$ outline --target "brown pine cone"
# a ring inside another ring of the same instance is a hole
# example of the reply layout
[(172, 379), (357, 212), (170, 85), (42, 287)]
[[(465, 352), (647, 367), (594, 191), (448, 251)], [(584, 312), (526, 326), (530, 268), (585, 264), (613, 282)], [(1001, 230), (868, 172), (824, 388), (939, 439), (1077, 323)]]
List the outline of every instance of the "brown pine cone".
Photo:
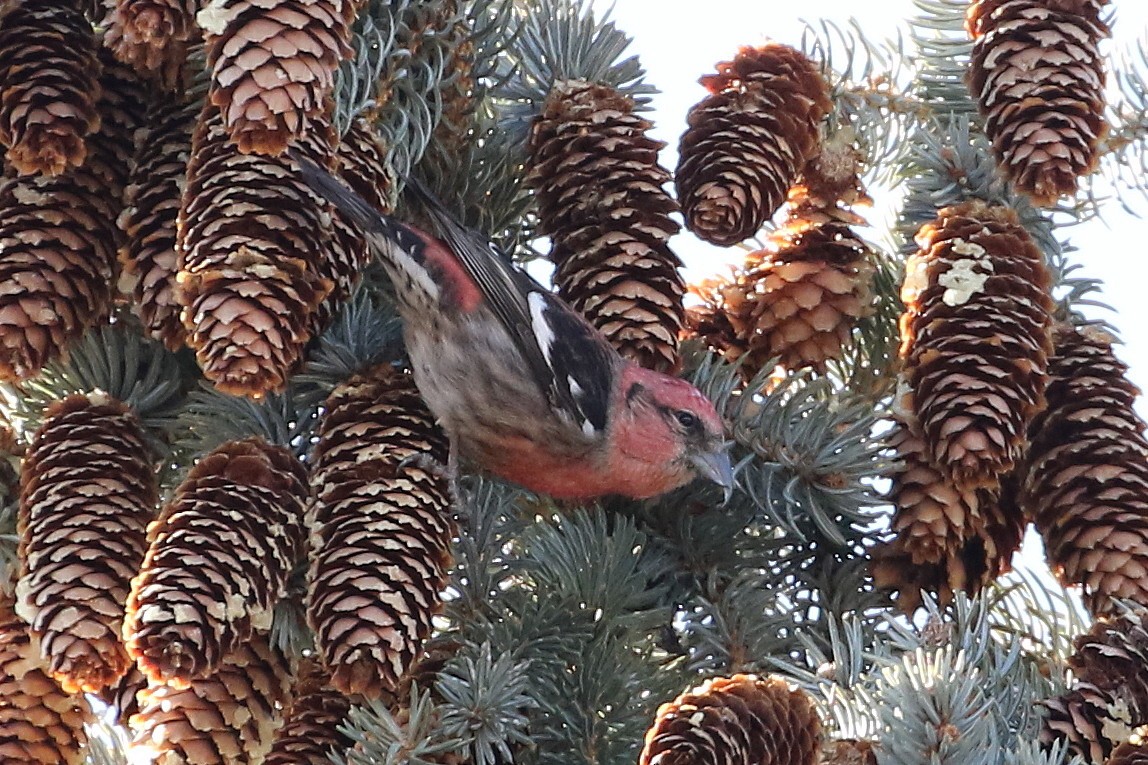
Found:
[(241, 152), (276, 156), (284, 152), (290, 142), (311, 132), (327, 130), (335, 73), (341, 59), (351, 56), (350, 29), (359, 0), (224, 0), (209, 7), (210, 13), (200, 14), (200, 23), (204, 27), (208, 66), (213, 74), (209, 101), (221, 109), (225, 128)]
[(916, 237), (920, 250), (908, 259), (902, 297), (907, 309), (901, 320), (901, 352), (912, 397), (912, 407), (928, 446), (928, 457), (958, 488), (998, 490), (1002, 477), (1014, 468), (1026, 445), (1026, 430), (1033, 417), (1044, 408), (1047, 358), (1051, 350), (1051, 318), (1050, 277), (1042, 255), (1012, 210), (975, 200), (941, 210), (937, 219), (921, 228)]
[(1148, 443), (1143, 436), (1144, 424), (1132, 407), (1139, 391), (1126, 378), (1127, 367), (1112, 354), (1112, 338), (1099, 329), (1082, 329), (1061, 325), (1054, 332), (1055, 351), (1049, 362), (1048, 409), (1034, 420), (1030, 429), (1030, 445), (1020, 502), (1043, 536), (1049, 562), (1062, 584), (1083, 586), (1084, 602), (1095, 615), (1110, 611), (1113, 599), (1127, 598), (1148, 605), (1148, 484)]
[(175, 294), (178, 257), (176, 252), (177, 226), (182, 190), (186, 182), (186, 168), (191, 152), (191, 137), (202, 102), (172, 94), (158, 97), (150, 103), (125, 195), (124, 211), (117, 221), (125, 241), (119, 252), (119, 260), (122, 267), (121, 291), (133, 298), (132, 304), (148, 334), (175, 352), (184, 346), (186, 332), (180, 317), (180, 307)]
[(941, 604), (948, 604), (958, 590), (974, 595), (1010, 568), (1012, 554), (1019, 548), (1025, 524), (1020, 512), (1007, 503), (1002, 503), (997, 493), (982, 489), (957, 489), (927, 460), (924, 440), (912, 419), (900, 418), (889, 436), (889, 445), (893, 453), (893, 466), (885, 476), (890, 479), (889, 497), (895, 508), (892, 524), (895, 539), (874, 549), (872, 571), (877, 586), (898, 590), (898, 606), (910, 612), (921, 605), (923, 592), (935, 593)]
[(113, 51), (117, 59), (158, 80), (164, 88), (170, 91), (179, 90), (185, 78), (184, 69), (189, 50), (201, 38), (201, 31), (195, 19), (201, 5), (200, 0), (113, 0), (106, 24), (105, 45)]
[(100, 130), (88, 136), (85, 162), (55, 176), (16, 176), (10, 173), (0, 183), (0, 318), (0, 378), (14, 380), (32, 376), (90, 326), (102, 322), (110, 311), (115, 279), (116, 251), (119, 235), (115, 222), (122, 208), (122, 192), (127, 179), (133, 131), (139, 126), (141, 97), (140, 84), (124, 68), (108, 61), (103, 68)]
[(659, 708), (654, 725), (646, 732), (645, 745), (639, 760), (640, 765), (812, 765), (818, 762), (821, 743), (821, 725), (810, 698), (804, 691), (790, 689), (781, 678), (761, 678), (750, 675), (735, 675), (728, 678), (714, 678)]
[(1089, 683), (1077, 682), (1076, 687), (1059, 697), (1043, 702), (1046, 709), (1046, 715), (1039, 739), (1048, 745), (1061, 739), (1066, 742), (1069, 754), (1076, 754), (1092, 765), (1102, 765), (1120, 742), (1126, 740), (1133, 730), (1133, 717), (1127, 700), (1117, 697)]
[(813, 368), (824, 372), (828, 360), (840, 357), (858, 320), (873, 312), (870, 288), (874, 271), (868, 246), (850, 228), (865, 221), (850, 209), (853, 205), (869, 203), (858, 179), (860, 155), (840, 138), (826, 142), (818, 156), (808, 163), (788, 195), (786, 222), (770, 237), (766, 248), (749, 254), (743, 266), (732, 278), (711, 280), (693, 288), (703, 303), (687, 313), (689, 329), (731, 361), (741, 360), (743, 374), (750, 378), (775, 358), (787, 369)]
[(671, 176), (657, 162), (658, 151), (665, 144), (647, 136), (653, 124), (635, 112), (635, 100), (611, 87), (575, 80), (562, 80), (553, 85), (541, 114), (534, 121), (529, 145), (527, 182), (535, 188), (539, 206), (539, 233), (550, 235), (553, 247), (550, 256), (557, 266), (554, 280), (560, 295), (602, 332), (623, 355), (644, 366), (664, 371), (675, 371), (679, 365), (678, 343), (683, 317), (684, 282), (677, 269), (682, 265), (667, 243), (680, 227), (670, 217), (679, 207), (662, 188)]
[(337, 728), (345, 723), (352, 702), (347, 696), (331, 687), (328, 672), (316, 660), (304, 659), (297, 672), (292, 704), (285, 710), (283, 726), (276, 731), (272, 748), (262, 765), (329, 765), (328, 752), (342, 752), (352, 744), (352, 739)]
[[(207, 378), (222, 392), (256, 397), (283, 389), (290, 374), (303, 362), (303, 349), (315, 329), (315, 315), (333, 285), (321, 276), (321, 264), (331, 243), (325, 220), (327, 205), (310, 190), (289, 158), (240, 154), (230, 140), (216, 108), (206, 103), (195, 130), (180, 213), (177, 249), (181, 255), (177, 294), (188, 339)], [(315, 134), (296, 144), (297, 150), (312, 161), (326, 165), (331, 135)]]
[(693, 107), (687, 116), (688, 126), (681, 138), (675, 182), (688, 229), (701, 238), (718, 245), (732, 245), (752, 236), (777, 210), (801, 168), (817, 153), (819, 123), (831, 108), (827, 85), (814, 63), (792, 47), (773, 43), (757, 48), (743, 47), (732, 61), (717, 64), (717, 73), (700, 79), (711, 94)]
[(328, 398), (312, 460), (312, 502), (307, 516), (311, 533), (311, 565), (308, 577), (308, 621), (315, 633), (317, 650), (332, 674), (331, 684), (342, 692), (376, 698), (392, 690), (420, 652), (423, 641), (430, 635), (433, 617), (442, 609), (438, 594), (446, 583), (453, 526), (451, 515), (451, 488), (443, 470), (449, 446), (408, 375), (385, 364), (356, 376), (336, 388)]
[(11, 598), (0, 595), (0, 762), (13, 765), (76, 765), (83, 760), (82, 747), (87, 743), (83, 725), (90, 720), (90, 709), (81, 695), (65, 693), (54, 680), (41, 670), (40, 650), (26, 623), (16, 616)]
[(825, 742), (822, 748), (820, 765), (877, 765), (876, 751), (873, 742), (860, 739), (836, 739)]
[(101, 125), (96, 103), (100, 93), (97, 43), (91, 24), (84, 17), (79, 3), (71, 0), (22, 0), (8, 3), (0, 16), (0, 142), (9, 148), (6, 157), (20, 173), (57, 175), (68, 168), (80, 166), (88, 153), (84, 138)]
[(19, 520), (21, 575), (17, 588), (19, 612), (38, 636), (47, 670), (67, 692), (95, 692), (117, 682), (132, 665), (121, 639), (125, 606), (131, 581), (145, 558), (147, 524), (154, 515), (158, 496), (155, 474), (140, 420), (125, 404), (100, 392), (72, 395), (49, 406), (43, 423), (34, 435), (23, 464)]
[(253, 631), (270, 628), (271, 608), (284, 593), (289, 573), (302, 555), (304, 502), (307, 495), (305, 469), (288, 450), (254, 437), (225, 443), (197, 461), (148, 531), (149, 549), (128, 601), (125, 629), (128, 650), (150, 681), (184, 689), (193, 680), (211, 675), (229, 653), (249, 638)]
[(1069, 664), (1077, 678), (1112, 693), (1115, 697), (1127, 699), (1133, 712), (1134, 724), (1148, 723), (1148, 609), (1139, 609), (1098, 619), (1089, 631), (1075, 640), (1075, 653), (1069, 658)]
[(1111, 32), (1100, 17), (1107, 0), (975, 0), (968, 10), (967, 27), (975, 40), (967, 78), (984, 120), (985, 133), (992, 143), (1001, 170), (1016, 188), (1041, 205), (1054, 205), (1061, 196), (1075, 194), (1077, 179), (1096, 169), (1099, 142), (1108, 129), (1104, 116), (1105, 65), (1097, 44)]
[(139, 710), (129, 720), (134, 736), (129, 751), (136, 755), (145, 752), (159, 765), (232, 765), (262, 763), (272, 744), (274, 732), (282, 723), (283, 710), (291, 701), (291, 670), (287, 658), (271, 645), (265, 633), (255, 633), (251, 638), (234, 647), (211, 676), (194, 680), (187, 686), (154, 684), (139, 693)]
[(1142, 741), (1138, 743), (1125, 742), (1118, 746), (1112, 753), (1105, 765), (1148, 765), (1148, 744)]

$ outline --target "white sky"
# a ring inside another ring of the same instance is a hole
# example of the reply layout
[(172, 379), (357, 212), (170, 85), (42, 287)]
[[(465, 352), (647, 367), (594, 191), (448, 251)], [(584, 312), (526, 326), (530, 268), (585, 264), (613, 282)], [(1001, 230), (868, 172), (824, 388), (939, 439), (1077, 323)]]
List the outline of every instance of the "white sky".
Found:
[[(671, 170), (676, 160), (676, 147), (689, 108), (706, 94), (696, 79), (712, 71), (716, 62), (731, 59), (740, 45), (764, 43), (767, 39), (798, 46), (803, 20), (829, 19), (841, 23), (856, 15), (872, 41), (890, 36), (900, 21), (916, 13), (912, 0), (878, 0), (869, 3), (821, 0), (781, 3), (768, 0), (608, 0), (595, 0), (600, 11), (613, 6), (612, 20), (635, 40), (629, 52), (638, 54), (651, 84), (663, 92), (654, 97), (655, 136), (669, 143), (661, 160)], [(1078, 274), (1104, 280), (1104, 290), (1099, 299), (1116, 309), (1099, 315), (1119, 329), (1125, 345), (1117, 353), (1132, 366), (1131, 379), (1143, 389), (1148, 389), (1148, 219), (1131, 218), (1114, 202), (1105, 222), (1095, 221), (1072, 228), (1071, 238), (1078, 251), (1071, 257), (1084, 267)], [(721, 249), (684, 234), (673, 241), (674, 250), (687, 261), (689, 278), (716, 271), (741, 258), (738, 248)], [(1138, 39), (1148, 40), (1148, 4), (1141, 0), (1115, 0), (1109, 6), (1115, 10), (1114, 38), (1108, 50), (1124, 50)], [(1148, 199), (1140, 198), (1134, 206), (1148, 216)], [(1142, 397), (1138, 405), (1141, 413), (1148, 416), (1148, 405)]]

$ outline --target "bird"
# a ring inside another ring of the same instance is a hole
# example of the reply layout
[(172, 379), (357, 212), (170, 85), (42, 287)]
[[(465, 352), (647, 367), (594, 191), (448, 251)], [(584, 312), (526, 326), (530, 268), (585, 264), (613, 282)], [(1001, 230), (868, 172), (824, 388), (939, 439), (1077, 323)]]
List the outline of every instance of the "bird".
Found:
[(485, 235), (461, 223), (435, 195), (414, 179), (407, 179), (404, 192), (422, 208), (429, 232), (379, 211), (324, 168), (295, 153), (302, 180), (360, 230), (393, 284), (412, 376), (423, 399), (451, 442), (451, 463), (462, 461), (539, 494), (562, 500), (582, 501), (612, 495), (641, 499), (659, 496), (702, 477), (723, 487), (727, 502), (735, 484), (723, 423), (712, 402), (688, 381), (642, 367), (622, 356), (600, 332), (558, 296), (535, 280)]

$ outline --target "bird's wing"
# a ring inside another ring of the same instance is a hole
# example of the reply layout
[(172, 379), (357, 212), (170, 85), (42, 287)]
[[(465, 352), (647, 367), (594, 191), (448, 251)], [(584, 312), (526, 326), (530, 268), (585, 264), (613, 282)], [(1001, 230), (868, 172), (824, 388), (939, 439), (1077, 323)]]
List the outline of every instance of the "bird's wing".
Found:
[(443, 240), (478, 287), (527, 363), (536, 383), (546, 394), (551, 405), (575, 424), (589, 437), (605, 430), (613, 382), (619, 366), (619, 357), (603, 336), (568, 305), (512, 263), (509, 257), (487, 238), (463, 225), (449, 213), (438, 199), (417, 181), (409, 179), (406, 188), (420, 203), (436, 229), (434, 233)]

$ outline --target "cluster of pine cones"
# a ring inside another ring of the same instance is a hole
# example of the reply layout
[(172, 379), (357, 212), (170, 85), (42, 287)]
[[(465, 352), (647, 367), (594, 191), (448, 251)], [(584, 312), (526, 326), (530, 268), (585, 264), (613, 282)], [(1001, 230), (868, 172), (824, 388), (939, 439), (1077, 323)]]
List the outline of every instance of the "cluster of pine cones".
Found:
[[(229, 441), (201, 457), (159, 513), (154, 461), (140, 411), (98, 390), (63, 397), (47, 409), (7, 490), (19, 499), (20, 577), (14, 592), (0, 599), (0, 760), (78, 763), (87, 693), (101, 693), (160, 761), (313, 763), (340, 740), (335, 728), (354, 698), (390, 698), (423, 649), (450, 561), (451, 497), (440, 471), (446, 446), (405, 373), (389, 365), (363, 370), (331, 392), (307, 468), (289, 448), (254, 437)], [(363, 240), (301, 182), (286, 147), (337, 172), (382, 209), (391, 201), (387, 152), (366, 117), (337, 137), (330, 118), (334, 71), (350, 52), (351, 28), (362, 0), (215, 1), (206, 5), (168, 0), (6, 0), (0, 12), (0, 141), (6, 150), (0, 193), (0, 377), (15, 382), (33, 377), (126, 303), (149, 335), (170, 349), (192, 348), (205, 377), (222, 392), (258, 398), (283, 389), (368, 264)], [(579, 78), (547, 83), (527, 146), (526, 177), (538, 204), (539, 232), (552, 240), (556, 287), (627, 355), (652, 368), (677, 369), (681, 334), (698, 336), (751, 374), (771, 362), (821, 370), (848, 345), (855, 323), (873, 310), (871, 250), (858, 236), (862, 165), (847, 128), (823, 135), (832, 100), (818, 67), (791, 47), (746, 48), (702, 82), (711, 94), (691, 111), (670, 196), (649, 127), (631, 95)], [(904, 465), (894, 477), (898, 535), (877, 574), (910, 601), (918, 590), (974, 589), (1002, 570), (1019, 539), (1019, 518), (1035, 520), (1066, 580), (1083, 584), (1097, 613), (1118, 596), (1144, 600), (1145, 523), (1143, 426), (1131, 412), (1132, 391), (1104, 336), (1053, 323), (1043, 260), (1010, 211), (974, 202), (945, 210), (922, 232), (905, 291), (905, 400), (895, 445)], [(1101, 134), (1100, 1), (982, 0), (969, 13), (976, 44), (971, 80), (1005, 175), (1038, 203), (1052, 203), (1093, 167)], [(647, 740), (643, 763), (760, 762), (816, 760), (819, 728), (808, 701), (774, 681), (737, 677), (712, 683), (666, 707)], [(678, 260), (668, 247), (678, 210), (697, 236), (724, 247), (750, 238), (784, 206), (784, 221), (734, 275), (696, 288), (701, 305), (686, 314)], [(307, 621), (316, 635), (316, 661), (296, 662), (269, 639), (271, 609), (287, 595), (292, 571), (305, 563)], [(465, 43), (446, 78), (463, 101), (443, 108), (456, 126), (474, 109)], [(412, 36), (457, 25), (458, 3), (444, 0), (405, 30)], [(784, 733), (729, 731), (726, 707), (747, 719), (785, 718)]]

